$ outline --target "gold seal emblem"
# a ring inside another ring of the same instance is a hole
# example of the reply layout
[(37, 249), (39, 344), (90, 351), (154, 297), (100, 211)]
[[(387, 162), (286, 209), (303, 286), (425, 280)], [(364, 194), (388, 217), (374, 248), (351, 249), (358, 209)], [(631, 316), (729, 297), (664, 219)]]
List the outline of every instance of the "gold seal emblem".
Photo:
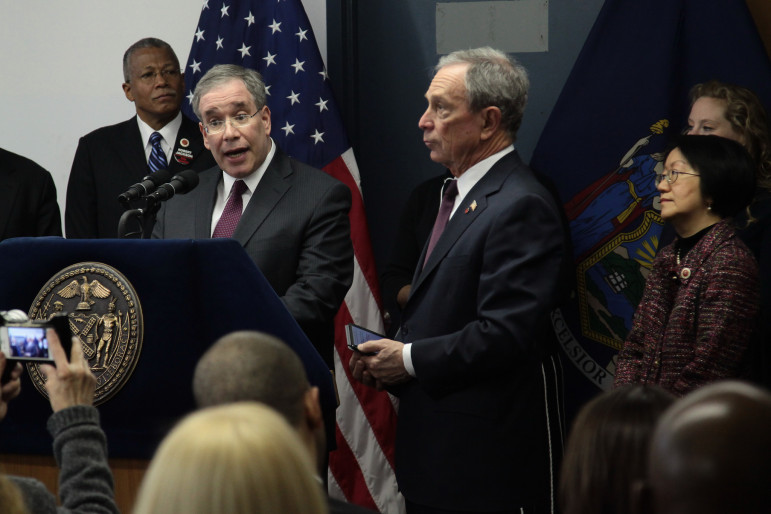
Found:
[[(47, 319), (54, 314), (66, 311), (72, 335), (80, 339), (84, 354), (97, 380), (95, 406), (103, 403), (116, 394), (131, 377), (140, 356), (143, 339), (143, 319), (141, 305), (133, 286), (119, 271), (103, 263), (86, 262), (69, 266), (50, 279), (37, 295), (29, 311), (29, 319)], [(27, 367), (30, 378), (40, 393), (48, 397), (44, 387), (45, 379), (37, 364), (28, 363)]]

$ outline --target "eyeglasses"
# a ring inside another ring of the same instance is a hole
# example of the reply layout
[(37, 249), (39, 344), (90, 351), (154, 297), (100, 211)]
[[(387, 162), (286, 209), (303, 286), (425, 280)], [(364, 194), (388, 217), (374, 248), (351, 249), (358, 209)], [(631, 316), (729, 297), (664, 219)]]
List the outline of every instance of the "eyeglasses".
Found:
[(228, 117), (224, 120), (220, 119), (216, 119), (212, 120), (205, 125), (205, 129), (208, 134), (216, 134), (225, 131), (226, 121), (229, 119), (232, 126), (237, 128), (244, 127), (250, 124), (254, 116), (255, 116), (261, 111), (258, 111), (251, 115), (245, 114), (239, 114), (232, 117)]
[(668, 172), (661, 173), (656, 175), (655, 179), (655, 183), (658, 187), (662, 180), (666, 180), (669, 185), (673, 184), (677, 179), (678, 175), (700, 176), (699, 174), (690, 172), (680, 171), (673, 169)]
[(169, 81), (177, 79), (181, 76), (180, 70), (176, 69), (164, 69), (166, 70), (154, 71), (147, 71), (143, 73), (138, 77), (141, 82), (150, 84), (155, 82), (156, 76), (160, 75), (164, 81)]

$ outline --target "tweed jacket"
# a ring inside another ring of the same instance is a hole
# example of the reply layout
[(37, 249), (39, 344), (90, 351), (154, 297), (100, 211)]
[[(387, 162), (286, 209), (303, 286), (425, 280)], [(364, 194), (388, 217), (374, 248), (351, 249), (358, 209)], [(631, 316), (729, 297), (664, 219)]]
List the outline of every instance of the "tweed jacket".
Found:
[(632, 328), (618, 357), (615, 386), (631, 383), (655, 383), (675, 394), (681, 396), (703, 385), (720, 379), (737, 377), (742, 373), (743, 360), (755, 326), (759, 302), (758, 267), (750, 251), (738, 237), (729, 222), (724, 220), (714, 225), (678, 265), (674, 242), (664, 248), (656, 258), (646, 284), (642, 299), (634, 316)]

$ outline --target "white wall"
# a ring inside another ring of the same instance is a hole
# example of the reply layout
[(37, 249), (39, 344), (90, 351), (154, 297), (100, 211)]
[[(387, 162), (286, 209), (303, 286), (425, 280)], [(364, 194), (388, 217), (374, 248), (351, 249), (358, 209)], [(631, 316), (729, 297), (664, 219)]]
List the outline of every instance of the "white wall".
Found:
[[(57, 187), (60, 208), (64, 211), (67, 179), (78, 140), (81, 136), (99, 127), (120, 122), (134, 115), (134, 107), (122, 93), (122, 55), (131, 44), (144, 37), (158, 37), (172, 46), (183, 64), (187, 59), (200, 13), (201, 2), (197, 0), (80, 0), (72, 1), (50, 0), (0, 0), (0, 147), (32, 159), (52, 173)], [(325, 0), (303, 0), (323, 56), (326, 56), (326, 21)]]

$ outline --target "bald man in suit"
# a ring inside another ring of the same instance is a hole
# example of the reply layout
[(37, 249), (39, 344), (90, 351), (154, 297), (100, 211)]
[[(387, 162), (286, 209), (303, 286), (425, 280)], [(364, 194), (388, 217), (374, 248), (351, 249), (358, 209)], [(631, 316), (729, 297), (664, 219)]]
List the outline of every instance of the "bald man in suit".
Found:
[(145, 38), (135, 43), (125, 52), (123, 60), (124, 94), (135, 106), (136, 116), (122, 123), (98, 129), (80, 139), (69, 177), (65, 215), (66, 237), (71, 238), (114, 238), (118, 236), (118, 225), (125, 208), (118, 202), (118, 196), (153, 171), (148, 163), (152, 151), (151, 135), (157, 131), (161, 136), (160, 142), (168, 170), (173, 174), (189, 169), (200, 171), (209, 168), (215, 164), (210, 152), (205, 148), (197, 124), (180, 112), (184, 81), (176, 55), (168, 44), (156, 38)]

